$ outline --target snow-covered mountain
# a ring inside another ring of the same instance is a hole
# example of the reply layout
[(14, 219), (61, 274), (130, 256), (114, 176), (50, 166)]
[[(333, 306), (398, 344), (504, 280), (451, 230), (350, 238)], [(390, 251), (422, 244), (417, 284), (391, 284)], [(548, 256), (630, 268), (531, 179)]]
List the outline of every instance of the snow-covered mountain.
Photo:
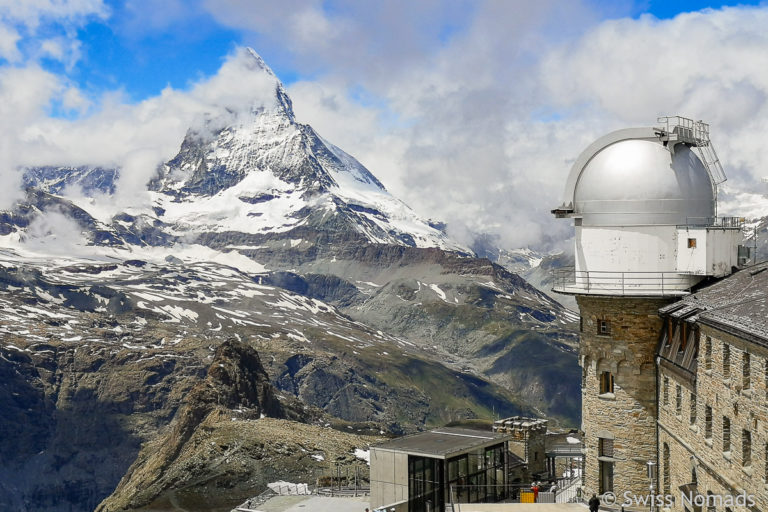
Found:
[[(264, 243), (265, 236), (298, 231), (303, 227), (321, 229), (343, 239), (357, 239), (361, 242), (437, 248), (465, 252), (469, 251), (417, 216), (411, 208), (390, 194), (376, 177), (354, 158), (318, 135), (312, 127), (296, 121), (290, 99), (280, 81), (256, 53), (248, 49), (250, 72), (264, 74), (274, 85), (274, 94), (268, 98), (261, 98), (249, 108), (206, 117), (199, 127), (189, 130), (177, 155), (162, 166), (149, 184), (152, 208), (131, 208), (107, 222), (87, 198), (89, 191), (114, 192), (120, 169), (53, 167), (28, 169), (24, 177), (25, 185), (52, 194), (60, 194), (69, 187), (78, 186), (86, 191), (86, 198), (70, 198), (77, 206), (105, 224), (99, 230), (112, 232), (113, 237), (90, 237), (91, 243), (115, 246), (146, 245), (168, 245), (169, 241), (180, 240), (212, 246), (225, 251), (245, 252)], [(23, 230), (23, 221), (14, 230), (6, 219), (4, 232)], [(301, 234), (291, 239), (300, 244)]]

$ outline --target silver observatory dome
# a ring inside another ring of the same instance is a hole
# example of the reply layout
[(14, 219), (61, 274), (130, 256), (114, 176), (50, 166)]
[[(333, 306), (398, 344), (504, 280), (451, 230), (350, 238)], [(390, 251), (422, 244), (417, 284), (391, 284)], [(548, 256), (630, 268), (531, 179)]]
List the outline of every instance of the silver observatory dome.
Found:
[(696, 153), (687, 145), (665, 141), (654, 128), (635, 128), (613, 132), (597, 140), (579, 156), (570, 172), (563, 203), (559, 210), (573, 217), (580, 218), (583, 226), (678, 225), (700, 222), (715, 215), (715, 188), (709, 172)]

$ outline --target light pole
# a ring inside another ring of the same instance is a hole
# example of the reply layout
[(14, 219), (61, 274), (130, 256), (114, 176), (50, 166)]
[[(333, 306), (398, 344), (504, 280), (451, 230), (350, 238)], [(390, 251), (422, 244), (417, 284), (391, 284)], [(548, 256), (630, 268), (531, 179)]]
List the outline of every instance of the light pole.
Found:
[(647, 461), (647, 475), (649, 479), (650, 499), (650, 508), (651, 512), (655, 512), (655, 492), (656, 470), (656, 463), (652, 461)]

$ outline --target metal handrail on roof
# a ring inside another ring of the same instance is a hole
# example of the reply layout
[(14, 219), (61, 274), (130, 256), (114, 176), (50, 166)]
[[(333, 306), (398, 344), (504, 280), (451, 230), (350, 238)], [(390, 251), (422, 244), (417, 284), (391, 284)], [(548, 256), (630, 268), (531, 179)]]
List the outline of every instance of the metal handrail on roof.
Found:
[(721, 163), (711, 142), (709, 132), (709, 124), (680, 116), (665, 116), (657, 118), (657, 122), (664, 124), (663, 129), (669, 137), (671, 134), (670, 141), (674, 137), (679, 141), (696, 147), (702, 162), (710, 175), (714, 187), (727, 180)]
[(547, 457), (582, 457), (583, 442), (577, 443), (558, 443), (546, 447), (545, 453)]
[(678, 228), (699, 228), (703, 227), (707, 228), (738, 229), (742, 229), (745, 224), (745, 217), (686, 217), (686, 224), (677, 225)]
[(576, 271), (574, 266), (553, 270), (553, 291), (566, 294), (578, 294), (636, 296), (681, 296), (688, 295), (694, 283), (695, 274), (680, 272), (630, 272), (608, 271)]

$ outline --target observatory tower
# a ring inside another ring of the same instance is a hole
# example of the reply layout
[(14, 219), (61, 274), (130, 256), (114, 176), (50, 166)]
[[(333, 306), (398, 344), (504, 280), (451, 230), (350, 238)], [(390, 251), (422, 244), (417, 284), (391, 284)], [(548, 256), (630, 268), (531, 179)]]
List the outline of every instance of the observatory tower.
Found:
[(679, 117), (659, 118), (660, 127), (620, 129), (597, 140), (577, 158), (568, 176), (563, 203), (551, 213), (559, 217), (575, 218), (575, 268), (562, 270), (555, 277), (554, 292), (576, 295), (581, 315), (582, 418), (585, 446), (584, 484), (586, 493), (632, 492), (642, 496), (648, 493), (647, 461), (656, 461), (656, 402), (655, 351), (662, 324), (657, 312), (660, 307), (690, 292), (693, 286), (708, 278), (727, 276), (739, 263), (740, 220), (716, 217), (717, 185), (726, 179), (710, 142), (708, 124)]

